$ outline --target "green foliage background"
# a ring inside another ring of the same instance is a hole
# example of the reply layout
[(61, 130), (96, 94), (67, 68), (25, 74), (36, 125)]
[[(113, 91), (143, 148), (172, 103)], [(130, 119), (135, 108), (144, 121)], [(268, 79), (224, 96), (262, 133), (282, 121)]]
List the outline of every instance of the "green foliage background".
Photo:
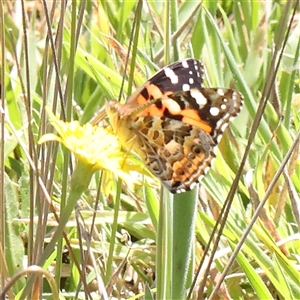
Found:
[[(241, 92), (245, 97), (244, 109), (232, 123), (220, 143), (216, 162), (201, 183), (194, 226), (195, 233), (189, 278), (181, 288), (187, 295), (203, 254), (203, 250), (212, 235), (212, 231), (224, 203), (229, 203), (230, 209), (213, 264), (208, 269), (206, 259), (201, 270), (209, 269), (208, 278), (199, 277), (191, 295), (193, 299), (211, 298), (218, 278), (228, 264), (230, 257), (254, 216), (256, 207), (264, 200), (266, 205), (259, 209), (259, 216), (232, 264), (218, 293), (220, 300), (229, 296), (233, 299), (299, 299), (300, 214), (299, 209), (300, 175), (299, 152), (300, 106), (299, 52), (300, 46), (299, 1), (203, 1), (202, 5), (196, 1), (87, 1), (53, 2), (16, 0), (0, 2), (1, 24), (1, 135), (0, 230), (0, 293), (7, 287), (10, 300), (34, 296), (52, 299), (56, 288), (62, 287), (61, 299), (100, 299), (101, 293), (105, 299), (138, 299), (146, 292), (145, 299), (152, 299), (155, 288), (155, 277), (164, 278), (165, 282), (157, 282), (157, 293), (166, 298), (171, 289), (176, 299), (173, 273), (177, 272), (172, 261), (167, 265), (156, 265), (156, 242), (161, 233), (159, 227), (159, 206), (168, 211), (168, 195), (162, 207), (161, 195), (156, 188), (143, 187), (130, 191), (116, 181), (109, 197), (97, 192), (101, 182), (101, 173), (94, 176), (71, 217), (65, 230), (67, 238), (62, 237), (43, 265), (35, 271), (26, 267), (38, 263), (56, 228), (51, 209), (63, 214), (70, 188), (70, 179), (75, 161), (68, 151), (56, 143), (37, 144), (41, 136), (52, 131), (45, 108), (49, 108), (66, 121), (79, 120), (81, 124), (88, 122), (108, 99), (124, 99), (154, 73), (167, 64), (188, 57), (200, 59), (206, 67), (205, 85), (212, 87), (231, 87)], [(242, 164), (242, 176), (237, 179), (232, 204), (227, 196)], [(34, 280), (28, 275), (35, 272), (41, 275), (43, 271), (50, 283)], [(68, 265), (60, 259), (67, 239), (71, 247), (67, 255)], [(176, 238), (168, 230), (175, 224), (170, 224), (164, 237)], [(191, 226), (191, 222), (181, 220), (180, 226)], [(189, 205), (190, 195), (180, 201)], [(55, 276), (55, 283), (51, 282), (51, 271)]]

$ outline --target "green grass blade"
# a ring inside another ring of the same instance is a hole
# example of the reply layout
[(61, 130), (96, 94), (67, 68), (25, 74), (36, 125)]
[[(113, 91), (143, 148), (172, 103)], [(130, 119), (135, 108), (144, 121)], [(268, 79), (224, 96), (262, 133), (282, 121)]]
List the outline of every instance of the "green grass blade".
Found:
[(173, 267), (172, 272), (172, 276), (171, 293), (172, 299), (184, 299), (186, 296), (186, 292), (190, 286), (192, 281), (192, 273), (194, 261), (193, 257), (195, 226), (195, 218), (197, 207), (198, 193), (198, 189), (196, 188), (190, 191), (174, 195), (173, 212), (173, 236), (172, 255), (173, 259), (172, 264)]

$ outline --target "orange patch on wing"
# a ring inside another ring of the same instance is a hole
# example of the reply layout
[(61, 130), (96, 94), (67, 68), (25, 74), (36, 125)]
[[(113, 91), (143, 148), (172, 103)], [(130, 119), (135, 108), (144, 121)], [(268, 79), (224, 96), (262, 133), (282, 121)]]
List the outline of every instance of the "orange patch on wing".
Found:
[(211, 133), (213, 128), (208, 124), (202, 120), (198, 117), (198, 119), (197, 120), (187, 116), (184, 116), (182, 119), (182, 121), (183, 123), (197, 127), (203, 130), (208, 133)]
[(197, 111), (193, 109), (189, 109), (187, 108), (182, 110), (179, 105), (175, 100), (168, 98), (169, 99), (164, 99), (162, 100), (163, 108), (167, 108), (169, 112), (175, 116), (176, 115), (180, 115), (184, 118), (182, 118), (182, 122), (187, 124), (190, 125), (195, 126), (203, 130), (208, 133), (211, 133), (212, 129), (211, 126), (201, 119)]
[(171, 93), (167, 93), (163, 94), (161, 90), (156, 85), (150, 84), (151, 85), (147, 86), (147, 90), (149, 95), (151, 95), (153, 99), (159, 99), (168, 94), (169, 94)]
[[(162, 108), (159, 108), (154, 105), (151, 105), (145, 109), (141, 112), (141, 115), (148, 115), (160, 117), (164, 117), (164, 112), (166, 108), (167, 108), (170, 113), (174, 115), (174, 117), (179, 115), (182, 116), (182, 122), (188, 125), (194, 126), (198, 128), (203, 130), (208, 133), (211, 133), (213, 128), (207, 123), (200, 118), (196, 110), (191, 109), (187, 109), (181, 110), (175, 105), (177, 104), (174, 100), (170, 100), (170, 102), (168, 101), (163, 101), (163, 105)], [(176, 103), (172, 103), (172, 101), (174, 102)]]
[[(145, 87), (150, 97), (151, 94), (151, 98), (156, 99), (162, 98), (164, 95), (161, 91), (156, 85), (151, 84)], [(137, 103), (140, 105), (142, 105), (146, 103), (150, 100), (150, 98), (146, 98), (141, 94), (139, 94), (137, 98)]]
[(136, 100), (139, 105), (143, 105), (149, 101), (149, 100), (145, 98), (145, 97), (140, 94), (136, 99)]
[(208, 133), (211, 133), (213, 128), (206, 122), (202, 120), (199, 116), (197, 111), (193, 109), (184, 109), (186, 110), (182, 110), (180, 114), (183, 116), (182, 121), (182, 122), (199, 128), (203, 130)]

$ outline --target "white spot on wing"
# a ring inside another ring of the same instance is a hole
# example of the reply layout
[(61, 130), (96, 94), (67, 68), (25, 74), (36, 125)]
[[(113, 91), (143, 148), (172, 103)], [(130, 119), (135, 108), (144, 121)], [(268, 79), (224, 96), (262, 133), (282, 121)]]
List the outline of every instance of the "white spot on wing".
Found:
[(219, 112), (220, 112), (218, 108), (216, 107), (211, 107), (210, 110), (210, 114), (213, 116), (218, 116)]
[(189, 68), (189, 66), (187, 62), (187, 60), (183, 60), (182, 62), (182, 66), (185, 68)]
[(169, 68), (165, 68), (164, 70), (165, 74), (170, 80), (172, 84), (177, 84), (178, 82), (178, 77), (173, 70)]
[(217, 92), (220, 96), (224, 96), (224, 90), (220, 88), (218, 90), (217, 88)]
[(182, 90), (185, 91), (191, 90), (190, 89), (190, 85), (188, 84), (183, 84), (182, 86)]
[(195, 89), (191, 89), (190, 92), (191, 96), (195, 99), (198, 105), (203, 106), (207, 104), (207, 98), (205, 97), (204, 96), (199, 90)]
[(234, 91), (232, 94), (232, 98), (235, 102), (236, 101), (238, 94), (238, 93)]
[(177, 114), (180, 113), (181, 109), (178, 103), (172, 99), (171, 99), (167, 97), (166, 98), (162, 98), (162, 101), (163, 105), (167, 107), (169, 111), (173, 114)]

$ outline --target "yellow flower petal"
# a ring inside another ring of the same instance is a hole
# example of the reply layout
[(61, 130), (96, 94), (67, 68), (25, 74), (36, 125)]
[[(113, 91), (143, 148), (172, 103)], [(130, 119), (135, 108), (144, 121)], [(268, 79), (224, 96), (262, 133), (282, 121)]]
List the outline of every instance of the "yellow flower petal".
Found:
[(52, 134), (47, 134), (42, 137), (39, 142), (42, 143), (48, 141), (58, 141), (75, 154), (76, 158), (90, 167), (93, 171), (100, 170), (104, 170), (105, 171), (104, 185), (107, 191), (109, 186), (108, 181), (112, 180), (114, 175), (119, 178), (132, 190), (135, 184), (141, 185), (141, 176), (138, 174), (143, 174), (152, 177), (151, 173), (139, 162), (138, 164), (136, 157), (123, 150), (123, 149), (116, 135), (113, 134), (110, 129), (90, 125), (92, 124), (86, 124), (82, 126), (76, 121), (66, 123), (52, 116), (50, 121), (56, 130), (59, 136)]

